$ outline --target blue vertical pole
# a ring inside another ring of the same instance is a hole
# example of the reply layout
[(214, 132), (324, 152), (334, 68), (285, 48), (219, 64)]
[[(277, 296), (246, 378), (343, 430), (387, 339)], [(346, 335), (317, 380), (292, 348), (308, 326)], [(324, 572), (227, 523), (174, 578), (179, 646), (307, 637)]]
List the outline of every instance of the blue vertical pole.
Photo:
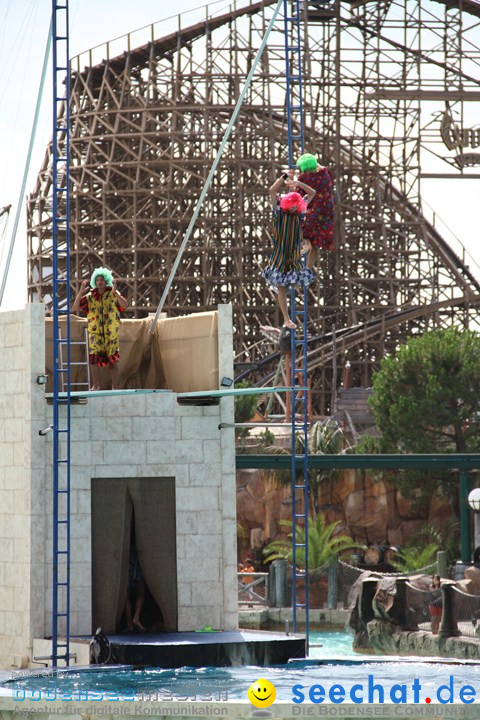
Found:
[[(305, 608), (305, 629), (308, 649), (309, 615), (309, 567), (308, 534), (309, 521), (308, 510), (309, 503), (308, 460), (308, 361), (307, 353), (308, 349), (308, 288), (304, 285), (303, 294), (303, 309), (297, 309), (295, 287), (291, 288), (291, 317), (295, 323), (299, 318), (303, 323), (302, 335), (298, 340), (296, 330), (291, 330), (291, 375), (292, 399), (291, 403), (292, 413), (291, 424), (292, 434), (292, 576), (293, 631), (297, 630), (297, 608)], [(298, 602), (297, 593), (297, 587), (299, 578), (297, 574), (297, 552), (300, 547), (304, 550), (305, 568), (301, 576), (305, 583), (305, 591), (304, 602)], [(297, 431), (302, 435), (303, 453), (297, 456)], [(300, 543), (297, 536), (299, 519), (304, 530), (304, 542)], [(297, 481), (297, 469), (300, 465), (302, 470), (303, 482)], [(297, 511), (297, 502), (301, 498), (303, 509)], [(298, 393), (297, 379), (300, 375), (300, 385), (303, 389)]]
[(309, 454), (308, 441), (308, 375), (308, 306), (308, 287), (304, 286), (303, 291), (304, 297), (303, 310), (304, 314), (303, 331), (303, 338), (301, 343), (301, 347), (303, 352), (303, 370), (302, 377), (304, 389), (302, 396), (303, 398), (303, 429), (302, 427), (304, 451), (303, 458), (304, 493), (303, 497), (305, 538), (305, 629), (308, 655), (309, 635), (309, 548), (308, 541), (309, 519), (309, 479), (308, 458)]
[[(70, 291), (69, 220), (70, 113), (69, 108), (70, 89), (68, 0), (52, 0), (53, 100), (52, 165), (52, 263), (53, 285), (52, 307), (53, 317), (53, 534), (52, 665), (57, 666), (60, 659), (69, 665), (70, 617)], [(60, 411), (60, 392), (63, 388), (66, 392), (65, 413), (62, 419)], [(61, 367), (61, 351), (63, 345), (66, 351), (66, 368)], [(65, 332), (62, 338), (60, 330), (62, 316), (65, 321)], [(64, 640), (60, 640), (60, 634), (64, 636)]]
[[(296, 432), (297, 428), (296, 421), (297, 398), (296, 387), (296, 332), (292, 329), (291, 334), (291, 405), (291, 483), (292, 505), (292, 598), (293, 628), (294, 634), (297, 630), (297, 608), (299, 604), (297, 600), (298, 579), (297, 572), (297, 549), (299, 545), (297, 538), (298, 525), (297, 520), (298, 516), (297, 511), (297, 461)], [(290, 315), (293, 322), (296, 322), (295, 289), (292, 285), (290, 296)]]
[[(295, 306), (295, 286), (291, 289), (291, 316), (294, 323), (297, 316), (303, 320), (303, 338), (297, 340), (296, 330), (291, 331), (291, 400), (292, 454), (292, 591), (293, 631), (297, 631), (297, 608), (305, 608), (305, 631), (308, 651), (309, 616), (308, 515), (308, 393), (307, 327), (308, 321), (308, 289), (304, 286), (303, 309), (298, 312)], [(284, 0), (284, 32), (286, 75), (286, 106), (289, 166), (293, 167), (296, 153), (301, 154), (304, 150), (303, 93), (301, 45), (301, 13), (299, 0)], [(297, 597), (298, 576), (297, 571), (297, 551), (300, 547), (304, 549), (305, 565), (303, 576), (305, 584), (305, 603), (299, 603)], [(303, 474), (303, 483), (297, 483), (297, 465), (296, 434), (298, 430), (303, 434), (304, 453), (297, 458), (301, 463)], [(303, 523), (305, 542), (300, 544), (297, 537), (299, 519)], [(297, 490), (302, 492), (303, 511), (297, 513)], [(297, 399), (296, 383), (299, 374), (301, 378), (304, 390)], [(300, 360), (301, 366), (297, 367), (297, 348), (302, 351)], [(299, 412), (302, 421), (297, 425), (297, 404), (300, 403)]]
[(303, 94), (302, 62), (301, 55), (301, 12), (299, 0), (284, 0), (284, 32), (286, 75), (286, 106), (288, 141), (288, 152), (289, 166), (294, 167), (295, 146), (300, 155), (304, 150)]

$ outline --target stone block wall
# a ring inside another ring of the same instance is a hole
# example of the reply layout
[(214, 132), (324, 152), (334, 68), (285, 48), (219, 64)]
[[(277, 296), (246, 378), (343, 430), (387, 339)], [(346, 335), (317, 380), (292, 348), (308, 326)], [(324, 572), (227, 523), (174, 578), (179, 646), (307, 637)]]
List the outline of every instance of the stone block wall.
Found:
[(31, 652), (32, 638), (37, 630), (43, 626), (43, 613), (39, 608), (44, 595), (44, 575), (45, 517), (44, 513), (45, 473), (45, 448), (37, 428), (43, 429), (45, 420), (45, 401), (43, 387), (35, 381), (45, 370), (45, 361), (43, 335), (44, 321), (44, 305), (30, 305), (25, 310), (0, 313), (0, 666), (21, 665)]
[[(234, 432), (231, 428), (219, 430), (220, 422), (233, 423), (233, 398), (223, 398), (218, 405), (197, 406), (178, 405), (176, 393), (165, 391), (90, 397), (86, 404), (71, 405), (71, 634), (91, 634), (91, 485), (95, 478), (175, 478), (177, 547), (178, 631), (194, 630), (207, 625), (229, 629), (237, 628), (235, 466)], [(37, 432), (52, 423), (52, 406), (46, 404), (43, 387), (36, 384), (36, 375), (44, 372), (44, 319), (42, 305), (31, 305), (24, 311), (0, 314), (0, 482), (0, 667), (12, 667), (15, 654), (31, 655), (33, 637), (45, 637), (51, 634), (52, 580), (52, 433), (40, 437)], [(219, 306), (219, 376), (233, 377), (231, 306)]]

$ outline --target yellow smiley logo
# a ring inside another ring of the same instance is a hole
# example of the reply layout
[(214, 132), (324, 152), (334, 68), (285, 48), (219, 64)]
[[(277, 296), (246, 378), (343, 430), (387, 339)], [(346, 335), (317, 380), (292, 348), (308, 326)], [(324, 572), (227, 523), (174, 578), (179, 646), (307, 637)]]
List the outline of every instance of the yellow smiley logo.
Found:
[(266, 708), (273, 704), (276, 698), (276, 690), (274, 685), (264, 678), (260, 678), (252, 684), (248, 690), (248, 698), (253, 705), (258, 708)]

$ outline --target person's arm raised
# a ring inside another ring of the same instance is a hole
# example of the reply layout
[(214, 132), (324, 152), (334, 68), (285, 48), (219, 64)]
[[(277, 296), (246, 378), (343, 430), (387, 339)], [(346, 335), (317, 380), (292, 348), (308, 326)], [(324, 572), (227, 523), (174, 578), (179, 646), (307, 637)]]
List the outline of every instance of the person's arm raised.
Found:
[(81, 286), (80, 291), (79, 291), (71, 308), (71, 312), (77, 312), (81, 309), (80, 306), (81, 299), (90, 292), (89, 281), (87, 280), (83, 280)]
[(273, 205), (275, 206), (277, 197), (281, 187), (285, 186), (285, 181), (286, 179), (284, 175), (283, 175), (275, 181), (273, 185), (269, 188), (269, 192), (271, 199)]
[(112, 286), (112, 291), (115, 295), (117, 299), (117, 300), (123, 309), (125, 309), (128, 307), (128, 303), (127, 299), (122, 296), (120, 292), (116, 289), (116, 282), (114, 279)]
[(300, 181), (296, 180), (293, 180), (286, 184), (292, 187), (296, 187), (302, 189), (306, 194), (305, 201), (307, 204), (316, 196), (316, 191), (308, 185)]

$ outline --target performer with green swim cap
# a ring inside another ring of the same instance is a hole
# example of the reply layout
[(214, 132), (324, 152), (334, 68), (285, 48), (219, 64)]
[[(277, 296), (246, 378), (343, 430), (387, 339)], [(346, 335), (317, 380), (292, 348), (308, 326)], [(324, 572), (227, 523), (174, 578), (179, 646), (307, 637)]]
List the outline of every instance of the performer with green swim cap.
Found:
[(311, 268), (317, 259), (320, 247), (330, 252), (334, 247), (334, 213), (333, 176), (328, 168), (319, 166), (317, 157), (313, 154), (305, 153), (299, 157), (296, 164), (300, 170), (299, 181), (308, 185), (316, 191), (315, 196), (308, 206), (305, 218), (302, 225), (303, 240), (309, 247), (307, 262), (307, 268)]
[(112, 390), (118, 389), (119, 336), (120, 314), (128, 305), (127, 300), (116, 290), (113, 276), (110, 270), (101, 266), (93, 271), (90, 282), (84, 279), (72, 307), (72, 313), (81, 310), (86, 314), (88, 322), (89, 358), (92, 381), (91, 390), (100, 390), (98, 368), (108, 366), (112, 373)]

